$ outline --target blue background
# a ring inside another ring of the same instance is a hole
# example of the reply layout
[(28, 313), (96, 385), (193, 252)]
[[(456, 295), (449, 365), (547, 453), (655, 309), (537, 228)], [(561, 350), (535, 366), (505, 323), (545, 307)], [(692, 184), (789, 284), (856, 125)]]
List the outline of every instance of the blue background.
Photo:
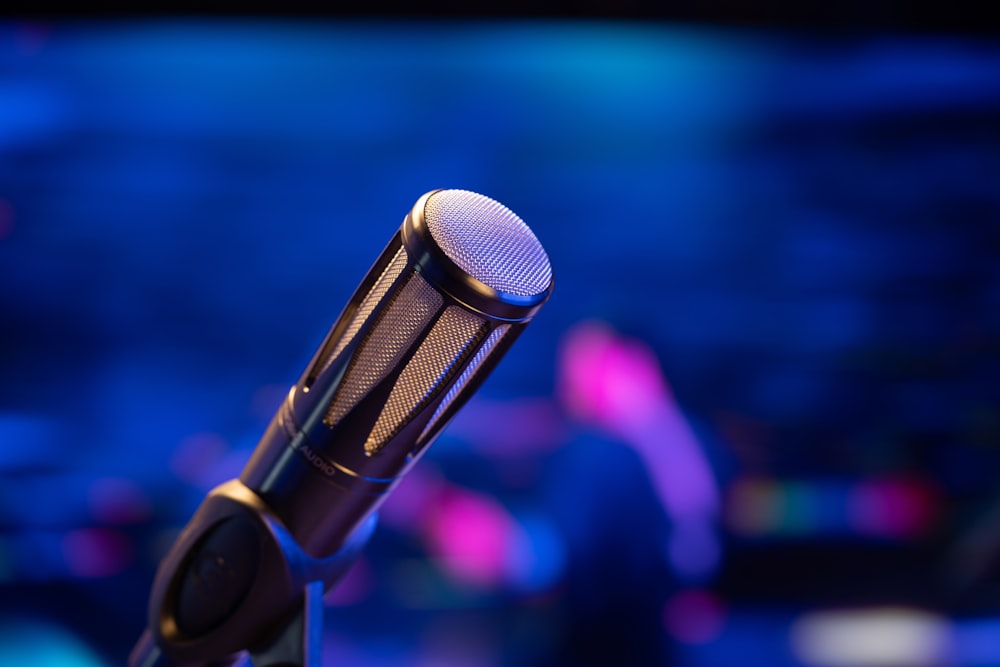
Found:
[[(555, 295), (477, 396), (420, 464), (436, 493), (467, 499), (497, 526), (500, 548), (520, 534), (530, 565), (472, 584), (434, 558), (427, 534), (386, 519), (327, 616), (326, 664), (390, 665), (819, 664), (801, 625), (822, 610), (910, 609), (928, 615), (948, 636), (942, 655), (960, 665), (999, 664), (1000, 524), (996, 481), (1000, 468), (1000, 46), (971, 36), (824, 33), (626, 22), (277, 21), (0, 22), (0, 663), (120, 665), (142, 628), (155, 565), (209, 488), (238, 474), (272, 413), (411, 204), (427, 190), (451, 186), (488, 194), (518, 212), (546, 246), (556, 273)], [(659, 539), (673, 530), (647, 462), (628, 439), (569, 408), (557, 389), (568, 340), (595, 327), (654, 356), (719, 488), (718, 559), (697, 576), (676, 570)]]

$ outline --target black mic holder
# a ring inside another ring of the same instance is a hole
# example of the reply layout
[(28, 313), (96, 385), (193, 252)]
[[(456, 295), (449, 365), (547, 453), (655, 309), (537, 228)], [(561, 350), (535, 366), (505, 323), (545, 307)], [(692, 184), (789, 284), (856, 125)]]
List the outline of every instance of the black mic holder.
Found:
[(131, 667), (234, 667), (248, 652), (254, 667), (320, 667), (324, 592), (344, 576), (372, 534), (377, 520), (374, 514), (355, 530), (342, 547), (330, 556), (316, 559), (304, 550), (262, 499), (239, 480), (230, 480), (211, 491), (161, 563), (151, 592), (148, 627), (128, 658)]

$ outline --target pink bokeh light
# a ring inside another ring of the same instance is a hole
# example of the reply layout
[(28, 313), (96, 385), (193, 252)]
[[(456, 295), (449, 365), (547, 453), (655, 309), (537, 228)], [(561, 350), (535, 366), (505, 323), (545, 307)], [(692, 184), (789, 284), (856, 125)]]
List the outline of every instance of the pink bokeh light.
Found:
[(598, 322), (586, 322), (576, 326), (566, 337), (562, 347), (558, 393), (573, 417), (627, 437), (629, 433), (656, 420), (664, 403), (671, 400), (671, 392), (660, 372), (656, 357), (648, 347), (636, 341), (621, 338), (606, 325)]
[(927, 531), (935, 521), (939, 501), (935, 492), (928, 484), (919, 480), (904, 478), (890, 478), (865, 481), (855, 485), (850, 494), (848, 510), (852, 525), (860, 532), (888, 537), (905, 538), (921, 534)]
[(518, 524), (501, 504), (492, 498), (454, 487), (441, 492), (426, 521), (426, 537), (430, 554), (452, 578), (461, 583), (480, 588), (493, 588), (504, 582), (508, 568), (509, 554), (517, 539)]
[(451, 484), (429, 461), (411, 470), (380, 510), (380, 521), (404, 533), (412, 534), (420, 538), (435, 565), (451, 580), (465, 586), (481, 589), (512, 587), (526, 594), (537, 594), (560, 580), (564, 567), (564, 546), (555, 529), (540, 517), (517, 518), (494, 498)]

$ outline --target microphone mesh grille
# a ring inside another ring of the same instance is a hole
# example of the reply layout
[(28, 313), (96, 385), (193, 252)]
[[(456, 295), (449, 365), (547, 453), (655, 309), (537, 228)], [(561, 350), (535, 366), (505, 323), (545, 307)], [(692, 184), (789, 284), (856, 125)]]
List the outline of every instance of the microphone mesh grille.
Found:
[(549, 258), (530, 228), (515, 214), (502, 204), (477, 193), (461, 190), (442, 190), (430, 196), (425, 204), (424, 215), (428, 230), (436, 243), (449, 258), (466, 273), (495, 290), (509, 294), (528, 297), (543, 293), (551, 286), (552, 274)]
[(362, 325), (366, 322), (398, 276), (403, 272), (407, 262), (407, 256), (405, 250), (400, 246), (393, 259), (385, 269), (369, 292), (364, 298), (340, 339), (335, 349), (326, 362), (327, 367), (331, 364), (354, 338)]
[(380, 381), (392, 370), (444, 303), (440, 294), (417, 274), (413, 273), (407, 280), (405, 285), (397, 292), (379, 320), (361, 343), (348, 368), (324, 420), (328, 426), (333, 426)]
[(408, 418), (422, 406), (424, 402), (449, 374), (463, 354), (470, 346), (479, 342), (486, 321), (457, 306), (448, 306), (400, 375), (383, 410), (365, 443), (365, 451), (370, 454), (376, 452), (393, 436)]
[(492, 331), (465, 369), (460, 377), (456, 379), (425, 428), (420, 437), (421, 440), (434, 428), (439, 419), (457, 397), (461, 394), (468, 383), (474, 376), (476, 372), (508, 330), (510, 326), (505, 324), (498, 327)]

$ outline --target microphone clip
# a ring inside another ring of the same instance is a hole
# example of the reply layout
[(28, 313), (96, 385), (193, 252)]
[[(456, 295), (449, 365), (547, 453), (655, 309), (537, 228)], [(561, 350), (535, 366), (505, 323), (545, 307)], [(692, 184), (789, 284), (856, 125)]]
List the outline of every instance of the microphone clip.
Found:
[(374, 514), (357, 529), (339, 550), (325, 558), (314, 558), (302, 548), (264, 501), (239, 480), (230, 480), (210, 492), (158, 568), (150, 600), (148, 627), (130, 656), (129, 667), (222, 667), (236, 665), (247, 650), (254, 667), (291, 666), (319, 667), (324, 592), (344, 576), (372, 534), (377, 520)]

